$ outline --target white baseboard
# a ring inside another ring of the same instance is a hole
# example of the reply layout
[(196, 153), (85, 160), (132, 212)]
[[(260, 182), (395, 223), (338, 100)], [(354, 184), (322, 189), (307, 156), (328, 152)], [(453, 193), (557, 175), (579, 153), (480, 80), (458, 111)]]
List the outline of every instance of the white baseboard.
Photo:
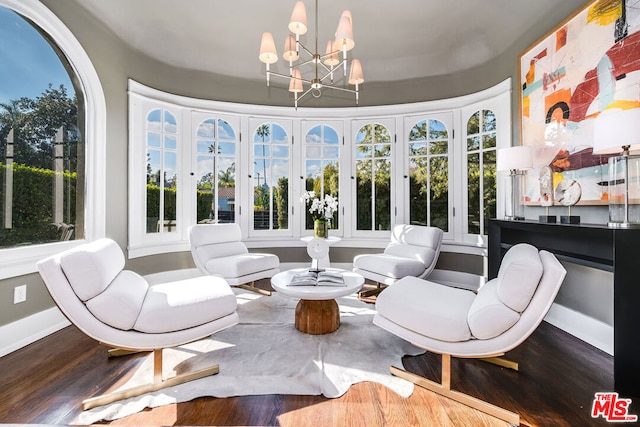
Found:
[(51, 308), (27, 317), (0, 327), (0, 357), (26, 346), (59, 330), (71, 324), (56, 306)]
[(554, 303), (548, 313), (544, 320), (553, 325), (613, 356), (614, 348), (614, 331), (613, 327), (605, 323), (576, 311)]

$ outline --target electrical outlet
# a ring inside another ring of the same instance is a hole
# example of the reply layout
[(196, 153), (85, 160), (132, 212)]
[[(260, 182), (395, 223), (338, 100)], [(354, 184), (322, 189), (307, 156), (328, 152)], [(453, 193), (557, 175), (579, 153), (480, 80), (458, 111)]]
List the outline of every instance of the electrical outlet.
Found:
[(14, 304), (17, 304), (26, 301), (27, 286), (26, 284), (24, 285), (18, 286), (14, 288)]

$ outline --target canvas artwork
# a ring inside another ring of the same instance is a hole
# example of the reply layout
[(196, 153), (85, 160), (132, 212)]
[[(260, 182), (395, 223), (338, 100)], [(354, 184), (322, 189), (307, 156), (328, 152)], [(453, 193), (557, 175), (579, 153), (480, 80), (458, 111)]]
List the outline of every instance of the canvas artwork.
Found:
[(582, 188), (581, 204), (607, 204), (609, 191), (607, 156), (593, 155), (593, 127), (599, 114), (607, 109), (640, 109), (640, 0), (598, 0), (589, 4), (523, 53), (520, 58), (521, 141), (523, 145), (533, 146), (533, 170), (527, 171), (524, 197), (527, 204), (544, 205), (540, 191), (540, 179), (542, 168), (551, 167), (554, 189), (563, 180), (576, 180)]

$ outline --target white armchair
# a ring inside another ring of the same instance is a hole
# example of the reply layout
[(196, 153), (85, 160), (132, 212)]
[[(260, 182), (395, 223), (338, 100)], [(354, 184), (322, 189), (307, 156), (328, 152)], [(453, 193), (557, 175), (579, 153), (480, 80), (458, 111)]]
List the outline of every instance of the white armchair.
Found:
[(199, 224), (189, 227), (189, 235), (191, 252), (196, 266), (203, 274), (224, 277), (230, 285), (269, 295), (271, 293), (254, 287), (254, 281), (265, 278), (269, 278), (279, 272), (279, 257), (273, 254), (249, 252), (246, 246), (241, 240), (241, 229), (236, 223), (219, 223), (217, 224)]
[(112, 239), (100, 239), (47, 258), (37, 264), (41, 276), (52, 298), (62, 312), (77, 328), (90, 337), (117, 350), (111, 354), (122, 354), (123, 351), (154, 351), (154, 377), (152, 383), (88, 399), (83, 402), (84, 410), (218, 373), (218, 366), (178, 375), (168, 379), (162, 379), (162, 349), (178, 346), (201, 339), (238, 323), (236, 296), (223, 278), (207, 276), (151, 285), (141, 276), (132, 271), (124, 270), (125, 260), (121, 248)]
[(391, 241), (382, 253), (357, 255), (353, 261), (353, 271), (378, 284), (378, 290), (363, 292), (363, 296), (371, 296), (380, 291), (380, 284), (390, 285), (407, 276), (426, 278), (434, 269), (438, 259), (442, 243), (443, 231), (436, 227), (399, 224), (393, 227), (391, 235)]
[(435, 283), (413, 277), (406, 277), (384, 291), (377, 297), (374, 324), (426, 350), (442, 355), (442, 384), (437, 383), (395, 367), (391, 367), (391, 373), (406, 379), (430, 390), (514, 424), (519, 424), (519, 415), (470, 396), (451, 390), (451, 357), (478, 358), (509, 368), (517, 370), (519, 364), (500, 358), (508, 351), (519, 345), (533, 333), (548, 312), (567, 273), (554, 255), (527, 244), (518, 244), (509, 249), (502, 261), (497, 278), (488, 282), (479, 289), (478, 293)]

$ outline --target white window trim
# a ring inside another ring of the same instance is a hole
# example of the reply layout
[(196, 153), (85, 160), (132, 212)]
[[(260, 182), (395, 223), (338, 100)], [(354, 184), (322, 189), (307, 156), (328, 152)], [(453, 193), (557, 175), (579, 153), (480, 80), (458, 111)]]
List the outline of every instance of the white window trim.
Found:
[[(89, 241), (104, 237), (106, 232), (106, 159), (106, 106), (104, 94), (96, 71), (87, 54), (73, 34), (54, 13), (37, 0), (0, 0), (0, 5), (8, 8), (31, 20), (43, 30), (48, 33), (65, 55), (82, 85), (85, 102), (86, 126), (84, 133), (86, 156), (85, 175), (86, 173), (85, 216), (85, 238)], [(82, 243), (86, 240), (69, 241), (27, 246), (18, 248), (0, 249), (0, 279), (37, 272), (36, 261)]]
[[(249, 229), (251, 214), (246, 210), (253, 205), (246, 182), (248, 171), (241, 172), (249, 164), (252, 136), (249, 122), (258, 118), (275, 122), (290, 120), (293, 140), (293, 146), (290, 158), (294, 163), (292, 176), (298, 178), (300, 169), (303, 121), (340, 121), (344, 122), (343, 133), (348, 141), (341, 153), (341, 194), (353, 194), (351, 179), (353, 164), (352, 153), (345, 158), (342, 153), (351, 153), (353, 147), (349, 146), (352, 134), (358, 130), (354, 124), (366, 121), (378, 121), (386, 125), (392, 123), (391, 133), (398, 136), (394, 140), (393, 166), (396, 182), (392, 187), (392, 201), (397, 208), (397, 214), (392, 213), (392, 224), (408, 221), (408, 209), (398, 197), (403, 193), (401, 180), (396, 179), (398, 173), (402, 174), (404, 159), (399, 159), (405, 151), (398, 146), (404, 139), (405, 127), (404, 120), (405, 116), (428, 115), (447, 112), (453, 114), (453, 129), (455, 133), (449, 158), (453, 165), (451, 180), (450, 200), (455, 208), (455, 215), (449, 229), (454, 230), (453, 239), (445, 241), (443, 246), (449, 251), (478, 254), (484, 253), (487, 242), (465, 240), (461, 234), (463, 217), (467, 207), (463, 205), (464, 175), (465, 171), (460, 144), (465, 141), (461, 123), (462, 109), (476, 104), (482, 106), (487, 102), (495, 103), (497, 98), (503, 105), (502, 111), (506, 111), (505, 120), (499, 125), (503, 135), (501, 145), (509, 145), (511, 130), (510, 105), (511, 78), (493, 87), (470, 95), (435, 101), (387, 106), (336, 108), (293, 108), (230, 103), (192, 98), (166, 93), (129, 80), (130, 105), (133, 98), (141, 97), (155, 101), (159, 104), (168, 103), (189, 111), (204, 111), (214, 115), (236, 115), (240, 116), (242, 137), (238, 150), (239, 168), (236, 173), (239, 191), (236, 196), (241, 202), (242, 212), (238, 212), (236, 221), (241, 226), (243, 238), (249, 248), (270, 247), (301, 247), (305, 244), (299, 240), (302, 234), (300, 222), (290, 216), (289, 230), (278, 230), (256, 234)], [(388, 242), (389, 232), (354, 233), (353, 212), (349, 206), (343, 218), (343, 239), (334, 246), (372, 248), (384, 247)], [(181, 238), (155, 246), (149, 241), (130, 242), (129, 258), (159, 253), (189, 250), (188, 243)], [(291, 179), (289, 212), (298, 212), (295, 194), (301, 191), (300, 179)], [(143, 211), (136, 211), (134, 203), (130, 203), (130, 216), (145, 215)], [(130, 146), (140, 139), (131, 133)], [(134, 195), (133, 183), (130, 178), (130, 195)], [(130, 120), (137, 116), (130, 111)], [(502, 196), (498, 188), (498, 198)], [(130, 123), (131, 130), (135, 123)]]

